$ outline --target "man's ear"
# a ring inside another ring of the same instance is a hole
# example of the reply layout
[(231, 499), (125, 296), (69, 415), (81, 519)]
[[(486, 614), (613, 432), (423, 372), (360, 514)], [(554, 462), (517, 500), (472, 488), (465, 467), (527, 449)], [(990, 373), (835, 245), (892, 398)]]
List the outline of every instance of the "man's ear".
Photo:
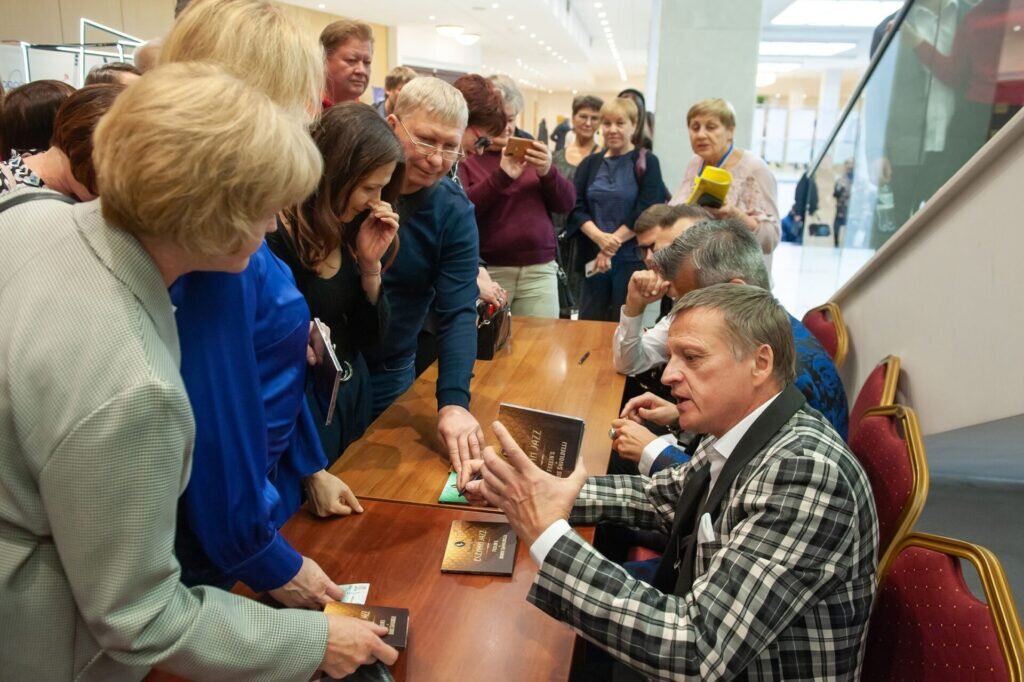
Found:
[(386, 118), (387, 123), (389, 124), (394, 131), (397, 131), (398, 121), (397, 117), (393, 114), (389, 114)]
[(772, 380), (774, 373), (774, 352), (770, 345), (766, 344), (762, 344), (752, 353), (754, 362), (752, 372), (754, 386), (760, 387), (767, 381)]
[(744, 284), (748, 284), (741, 278), (731, 278), (728, 283), (746, 285)]

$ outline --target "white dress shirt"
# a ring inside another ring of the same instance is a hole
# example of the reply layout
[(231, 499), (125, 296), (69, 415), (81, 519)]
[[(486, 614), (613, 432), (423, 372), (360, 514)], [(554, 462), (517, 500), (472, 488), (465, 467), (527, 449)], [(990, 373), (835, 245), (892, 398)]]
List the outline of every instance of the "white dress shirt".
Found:
[(633, 317), (626, 315), (625, 306), (621, 307), (620, 322), (615, 332), (613, 343), (613, 361), (617, 372), (624, 375), (634, 375), (668, 362), (669, 356), (667, 341), (669, 329), (675, 315), (665, 315), (654, 327), (645, 331), (642, 327), (643, 314)]
[[(707, 452), (710, 467), (709, 496), (724, 465), (742, 438), (757, 419), (780, 394), (781, 390), (756, 408), (719, 438), (708, 436), (701, 444), (700, 449)], [(571, 528), (566, 520), (560, 519), (550, 525), (532, 544), (529, 551), (535, 562), (540, 566), (556, 542)]]

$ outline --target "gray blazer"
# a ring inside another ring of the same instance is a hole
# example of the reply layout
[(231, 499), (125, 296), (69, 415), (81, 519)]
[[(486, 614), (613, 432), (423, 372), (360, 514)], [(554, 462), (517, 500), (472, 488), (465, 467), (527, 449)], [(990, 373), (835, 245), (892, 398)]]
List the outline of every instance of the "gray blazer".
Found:
[(308, 680), (324, 657), (328, 627), (323, 613), (270, 608), (214, 588), (184, 588), (173, 552), (177, 499), (188, 482), (195, 424), (179, 373), (179, 349), (171, 302), (158, 269), (133, 236), (107, 226), (97, 202), (72, 206), (52, 201), (34, 201), (0, 213), (0, 549), (0, 659), (5, 680), (138, 680), (153, 666), (191, 679)]

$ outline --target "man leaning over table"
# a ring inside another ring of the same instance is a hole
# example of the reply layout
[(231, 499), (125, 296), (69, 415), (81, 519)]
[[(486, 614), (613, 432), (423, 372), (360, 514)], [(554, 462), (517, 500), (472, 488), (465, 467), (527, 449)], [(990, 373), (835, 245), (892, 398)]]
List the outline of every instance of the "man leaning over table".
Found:
[(473, 206), (461, 189), (447, 176), (455, 162), (464, 155), (461, 146), (469, 112), (462, 94), (451, 85), (435, 77), (417, 77), (401, 89), (393, 113), (386, 118), (404, 148), (406, 168), (397, 206), (400, 217), (400, 246), (392, 266), (384, 272), (382, 282), (391, 306), (391, 323), (387, 337), (376, 348), (366, 350), (373, 394), (372, 414), (374, 419), (414, 383), (417, 338), (430, 311), (434, 311), (438, 349), (438, 376), (436, 386), (438, 413), (438, 434), (459, 476), (460, 487), (468, 481), (462, 462), (479, 456), (484, 440), (479, 424), (469, 411), (470, 385), (477, 347), (476, 314), (479, 235)]
[[(493, 427), (509, 460), (486, 448), (482, 462), (471, 465), (483, 478), (468, 485), (470, 494), (502, 509), (540, 568), (527, 599), (539, 608), (566, 623), (628, 667), (654, 679), (858, 680), (877, 567), (877, 517), (866, 475), (834, 429), (806, 405), (804, 396), (794, 386), (794, 347), (787, 313), (766, 289), (743, 285), (717, 285), (689, 293), (674, 306), (675, 318), (667, 336), (671, 356), (663, 378), (676, 400), (680, 427), (708, 435), (691, 461), (653, 476), (605, 476), (588, 479), (582, 465), (567, 479), (550, 476), (534, 466), (498, 422)], [(573, 533), (566, 520), (588, 524), (607, 521), (672, 533), (652, 587), (633, 578)], [(601, 679), (597, 670), (588, 679)]]

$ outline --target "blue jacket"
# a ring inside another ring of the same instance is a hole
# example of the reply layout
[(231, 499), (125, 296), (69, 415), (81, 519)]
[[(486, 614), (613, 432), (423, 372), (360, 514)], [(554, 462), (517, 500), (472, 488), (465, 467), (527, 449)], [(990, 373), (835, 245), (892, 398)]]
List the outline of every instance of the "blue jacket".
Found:
[(304, 394), (309, 311), (287, 268), (264, 243), (241, 274), (195, 272), (182, 277), (171, 286), (181, 347), (181, 371), (196, 421), (196, 438), (190, 482), (179, 503), (179, 525), (176, 546), (186, 583), (241, 581), (256, 591), (278, 588), (297, 574), (303, 558), (277, 531), (301, 503), (301, 479), (323, 468), (327, 463)]
[(476, 302), (479, 292), (476, 282), (479, 259), (479, 237), (473, 206), (464, 193), (450, 178), (445, 177), (437, 184), (401, 198), (398, 207), (400, 218), (400, 245), (396, 260), (384, 274), (382, 282), (391, 307), (391, 323), (386, 337), (377, 349), (367, 349), (365, 354), (371, 373), (387, 368), (394, 369), (411, 364), (417, 350), (417, 339), (432, 304), (436, 319), (439, 372), (436, 390), (438, 409), (447, 405), (458, 405), (468, 409), (470, 398), (469, 386), (476, 357)]

